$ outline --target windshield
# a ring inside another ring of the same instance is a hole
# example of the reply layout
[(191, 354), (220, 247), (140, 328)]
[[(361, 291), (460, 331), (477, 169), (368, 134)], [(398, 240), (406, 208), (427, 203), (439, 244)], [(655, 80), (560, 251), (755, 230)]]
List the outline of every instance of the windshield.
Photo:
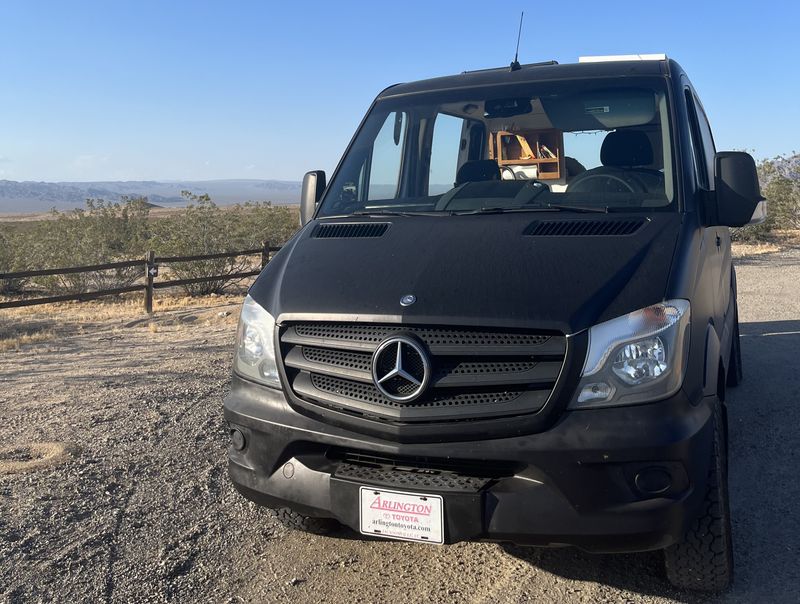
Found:
[(405, 95), (376, 102), (326, 191), (318, 216), (322, 217), (368, 213), (427, 213), (448, 214), (552, 209), (581, 211), (658, 210), (671, 205), (674, 195), (672, 160), (667, 102), (664, 79), (619, 79), (611, 81), (595, 80), (507, 85)]

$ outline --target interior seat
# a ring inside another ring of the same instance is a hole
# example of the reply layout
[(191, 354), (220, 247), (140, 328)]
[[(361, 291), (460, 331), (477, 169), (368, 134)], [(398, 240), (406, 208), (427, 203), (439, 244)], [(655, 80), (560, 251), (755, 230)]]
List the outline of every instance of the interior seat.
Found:
[(600, 157), (602, 165), (578, 174), (568, 185), (567, 192), (599, 193), (664, 193), (664, 177), (660, 171), (648, 168), (654, 164), (653, 148), (647, 135), (639, 130), (616, 130), (608, 134), (602, 143)]
[(468, 182), (475, 182), (496, 180), (500, 180), (500, 172), (498, 162), (492, 158), (485, 160), (474, 160), (465, 162), (457, 171), (456, 178), (454, 185), (456, 187)]

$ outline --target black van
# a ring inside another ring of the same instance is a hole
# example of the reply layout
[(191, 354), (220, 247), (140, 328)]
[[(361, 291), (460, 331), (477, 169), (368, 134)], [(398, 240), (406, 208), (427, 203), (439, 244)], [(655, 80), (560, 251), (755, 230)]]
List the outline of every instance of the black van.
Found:
[(307, 173), (302, 187), (302, 227), (265, 268), (244, 302), (238, 331), (232, 388), (223, 408), (230, 428), (229, 473), (241, 494), (272, 509), (290, 526), (324, 533), (340, 523), (369, 536), (442, 544), (474, 539), (551, 546), (570, 545), (601, 553), (664, 549), (668, 579), (679, 587), (720, 591), (730, 583), (733, 565), (727, 483), (726, 390), (742, 377), (734, 270), (728, 229), (763, 219), (765, 210), (752, 157), (742, 152), (716, 152), (708, 120), (686, 75), (677, 63), (663, 57), (652, 60), (596, 60), (561, 66), (553, 62), (481, 71), (392, 86), (378, 95), (327, 186), (323, 172)]

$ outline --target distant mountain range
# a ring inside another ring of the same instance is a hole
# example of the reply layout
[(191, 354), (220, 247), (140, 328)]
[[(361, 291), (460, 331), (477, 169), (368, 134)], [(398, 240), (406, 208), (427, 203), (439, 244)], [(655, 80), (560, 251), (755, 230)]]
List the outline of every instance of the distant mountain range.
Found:
[(250, 201), (270, 201), (276, 204), (299, 203), (301, 183), (289, 181), (245, 179), (233, 180), (186, 181), (129, 181), (87, 182), (44, 182), (0, 180), (0, 213), (36, 213), (48, 211), (53, 208), (64, 210), (83, 207), (86, 198), (99, 198), (109, 201), (117, 201), (123, 196), (147, 197), (149, 202), (158, 206), (173, 207), (184, 205), (185, 201), (181, 196), (181, 191), (186, 190), (196, 194), (208, 193), (215, 203), (225, 205)]

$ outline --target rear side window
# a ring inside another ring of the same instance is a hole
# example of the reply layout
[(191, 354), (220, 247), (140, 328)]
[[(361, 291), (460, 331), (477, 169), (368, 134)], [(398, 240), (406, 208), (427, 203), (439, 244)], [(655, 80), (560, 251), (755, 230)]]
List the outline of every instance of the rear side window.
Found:
[(369, 175), (368, 200), (395, 198), (398, 194), (408, 120), (405, 112), (391, 112), (386, 118), (374, 141), (370, 158)]

